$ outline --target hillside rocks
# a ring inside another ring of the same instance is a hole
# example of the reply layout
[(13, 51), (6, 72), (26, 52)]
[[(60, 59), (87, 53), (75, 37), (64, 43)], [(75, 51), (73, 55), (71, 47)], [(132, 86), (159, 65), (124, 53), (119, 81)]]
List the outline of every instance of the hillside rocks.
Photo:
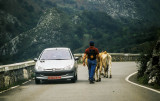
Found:
[(134, 19), (138, 19), (138, 16), (136, 10), (135, 2), (131, 0), (88, 0), (88, 5), (89, 5), (88, 9), (92, 10), (94, 10), (92, 9), (101, 11), (105, 12), (112, 17), (117, 19), (118, 18), (122, 18), (120, 17)]
[[(28, 59), (31, 59), (39, 54), (44, 48), (53, 47), (67, 47), (71, 48), (75, 52), (83, 52), (87, 45), (88, 40), (95, 40), (97, 45), (100, 50), (106, 50), (112, 52), (140, 52), (135, 46), (149, 40), (155, 40), (151, 37), (155, 34), (149, 35), (147, 32), (145, 35), (139, 31), (154, 22), (159, 23), (159, 4), (158, 1), (153, 1), (152, 5), (154, 9), (150, 6), (150, 0), (115, 0), (0, 0), (0, 25), (0, 44), (0, 64), (4, 64), (4, 62), (21, 61)], [(147, 19), (143, 22), (141, 22), (142, 17)], [(144, 10), (146, 13), (147, 17), (143, 14)], [(150, 20), (150, 18), (154, 19), (157, 18), (158, 20)], [(158, 6), (154, 7), (156, 3)], [(152, 12), (152, 14), (149, 13)]]
[[(66, 22), (68, 18), (63, 16), (67, 16), (63, 13), (65, 12), (59, 12), (57, 9), (54, 8), (46, 10), (40, 18), (38, 22), (37, 26), (32, 29), (22, 33), (11, 40), (2, 46), (0, 48), (0, 56), (12, 56), (18, 53), (18, 54), (22, 54), (17, 56), (23, 58), (25, 58), (30, 57), (32, 53), (33, 55), (32, 56), (35, 56), (35, 54), (40, 54), (39, 52), (41, 52), (44, 48), (49, 47), (55, 47), (60, 46), (61, 42), (62, 44), (63, 42), (61, 40), (65, 41), (61, 38), (63, 38), (67, 39), (69, 35), (69, 34), (62, 33), (63, 31), (63, 27), (66, 27), (70, 25), (65, 25), (65, 23), (68, 24), (68, 22)], [(70, 38), (68, 40), (72, 38), (70, 36)], [(64, 43), (66, 45), (68, 43)]]
[[(2, 25), (3, 23), (10, 24), (15, 24), (17, 22), (19, 25), (20, 23), (17, 18), (12, 15), (1, 10), (0, 11), (0, 20), (1, 20), (0, 24)], [(1, 27), (2, 27), (2, 26), (1, 25)]]
[(16, 36), (14, 34), (16, 30), (14, 28), (21, 25), (20, 21), (14, 16), (4, 11), (0, 10), (0, 46), (4, 45), (2, 44), (8, 42), (9, 41)]
[(156, 84), (160, 85), (160, 40), (159, 40), (156, 45), (154, 49), (152, 54), (152, 58), (150, 60), (147, 64), (147, 70), (146, 68), (145, 74), (149, 75), (148, 76), (148, 84)]
[[(54, 40), (54, 36), (56, 32), (57, 31), (53, 29), (55, 29), (60, 26), (55, 24), (59, 24), (58, 22), (58, 18), (59, 18), (55, 10), (50, 10), (49, 13), (44, 12), (44, 16), (42, 16), (39, 22), (36, 27), (23, 33), (22, 33), (8, 42), (9, 43), (4, 44), (1, 48), (0, 46), (0, 52), (2, 56), (5, 55), (11, 55), (15, 54), (21, 50), (23, 48), (27, 48), (33, 44), (35, 43), (42, 42), (40, 43), (44, 42), (48, 43), (49, 39), (47, 38), (48, 36)], [(54, 13), (54, 15), (50, 15), (53, 13)], [(50, 28), (52, 27), (52, 29), (48, 29)], [(24, 44), (25, 42), (25, 46)]]

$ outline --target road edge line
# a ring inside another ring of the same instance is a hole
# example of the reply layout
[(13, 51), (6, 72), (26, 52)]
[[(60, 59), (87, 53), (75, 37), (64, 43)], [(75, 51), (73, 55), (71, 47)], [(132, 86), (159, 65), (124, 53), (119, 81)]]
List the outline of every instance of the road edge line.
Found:
[(140, 87), (143, 88), (147, 89), (160, 94), (160, 91), (154, 89), (144, 86), (140, 85), (129, 80), (130, 77), (139, 72), (135, 72), (131, 74), (126, 77), (125, 80), (129, 83)]
[[(14, 86), (0, 92), (0, 94), (1, 94), (5, 92), (9, 91), (20, 86), (21, 85), (17, 85), (15, 86)], [(23, 85), (31, 81), (31, 79), (29, 79), (29, 80), (21, 84), (22, 85)]]

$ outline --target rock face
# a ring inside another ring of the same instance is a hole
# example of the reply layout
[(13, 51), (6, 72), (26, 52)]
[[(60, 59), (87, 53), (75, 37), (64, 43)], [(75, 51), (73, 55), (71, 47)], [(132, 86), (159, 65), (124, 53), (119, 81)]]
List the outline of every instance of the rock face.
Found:
[[(13, 55), (22, 50), (19, 49), (25, 48), (30, 46), (35, 45), (38, 43), (41, 43), (50, 44), (48, 43), (57, 44), (55, 43), (58, 39), (58, 37), (57, 37), (60, 33), (60, 29), (61, 25), (60, 21), (62, 20), (59, 13), (54, 9), (50, 9), (50, 10), (45, 11), (43, 16), (41, 16), (41, 17), (37, 25), (37, 26), (32, 29), (22, 33), (11, 40), (7, 43), (0, 47), (0, 53), (3, 55)], [(25, 46), (24, 44), (25, 42)]]
[[(24, 55), (27, 54), (34, 54), (31, 56), (35, 56), (35, 54), (39, 55), (41, 51), (47, 47), (57, 47), (61, 46), (62, 47), (65, 45), (67, 46), (68, 43), (64, 41), (70, 41), (72, 42), (70, 35), (70, 34), (71, 33), (67, 32), (73, 22), (71, 17), (70, 19), (68, 16), (68, 14), (63, 13), (56, 9), (57, 8), (53, 8), (45, 11), (44, 12), (40, 18), (36, 26), (33, 28), (27, 31), (20, 34), (2, 46), (0, 48), (0, 56), (12, 56), (18, 53), (18, 54), (21, 53), (21, 58), (24, 57), (28, 57)], [(71, 23), (70, 24), (70, 25), (67, 24)], [(73, 17), (74, 19), (74, 16)], [(33, 47), (35, 48), (32, 48)]]
[(154, 49), (152, 54), (152, 58), (150, 60), (147, 64), (147, 68), (145, 72), (145, 74), (150, 75), (148, 76), (149, 78), (148, 84), (156, 84), (160, 85), (160, 40), (159, 40), (156, 45)]
[(16, 27), (22, 24), (20, 22), (18, 19), (12, 15), (4, 11), (0, 10), (0, 46), (1, 46), (5, 43), (9, 41), (13, 38), (15, 37), (14, 32), (15, 28), (13, 27)]
[(86, 0), (89, 2), (87, 2), (89, 6), (88, 9), (95, 10), (99, 10), (105, 12), (109, 15), (114, 18), (118, 18), (122, 17), (127, 18), (137, 19), (138, 17), (136, 10), (135, 2), (131, 0)]

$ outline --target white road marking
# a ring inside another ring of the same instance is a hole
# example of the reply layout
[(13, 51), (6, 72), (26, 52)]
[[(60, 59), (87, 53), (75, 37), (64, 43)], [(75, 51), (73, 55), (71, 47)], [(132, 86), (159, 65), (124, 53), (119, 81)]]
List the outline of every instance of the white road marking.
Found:
[(130, 77), (137, 73), (138, 72), (135, 72), (131, 74), (125, 78), (126, 81), (134, 85), (147, 89), (160, 94), (160, 91), (154, 89), (144, 86), (138, 84), (130, 81), (129, 80)]

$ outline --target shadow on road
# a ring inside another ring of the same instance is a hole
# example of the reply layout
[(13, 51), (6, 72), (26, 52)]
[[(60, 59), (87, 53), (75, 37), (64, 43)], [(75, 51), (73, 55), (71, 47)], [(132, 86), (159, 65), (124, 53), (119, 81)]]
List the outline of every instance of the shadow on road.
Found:
[[(57, 84), (70, 84), (83, 83), (88, 83), (90, 81), (86, 80), (78, 80), (74, 83), (69, 80), (55, 80), (51, 81), (45, 80), (47, 81), (41, 81), (41, 83), (39, 84), (35, 84), (38, 85), (44, 85)], [(32, 85), (33, 84), (35, 83), (33, 79)]]
[(79, 80), (76, 82), (80, 83), (84, 83), (87, 82), (88, 84), (89, 80)]
[(37, 84), (39, 85), (43, 85), (56, 84), (69, 84), (73, 83), (69, 80), (55, 80), (51, 81), (41, 81), (41, 84)]

